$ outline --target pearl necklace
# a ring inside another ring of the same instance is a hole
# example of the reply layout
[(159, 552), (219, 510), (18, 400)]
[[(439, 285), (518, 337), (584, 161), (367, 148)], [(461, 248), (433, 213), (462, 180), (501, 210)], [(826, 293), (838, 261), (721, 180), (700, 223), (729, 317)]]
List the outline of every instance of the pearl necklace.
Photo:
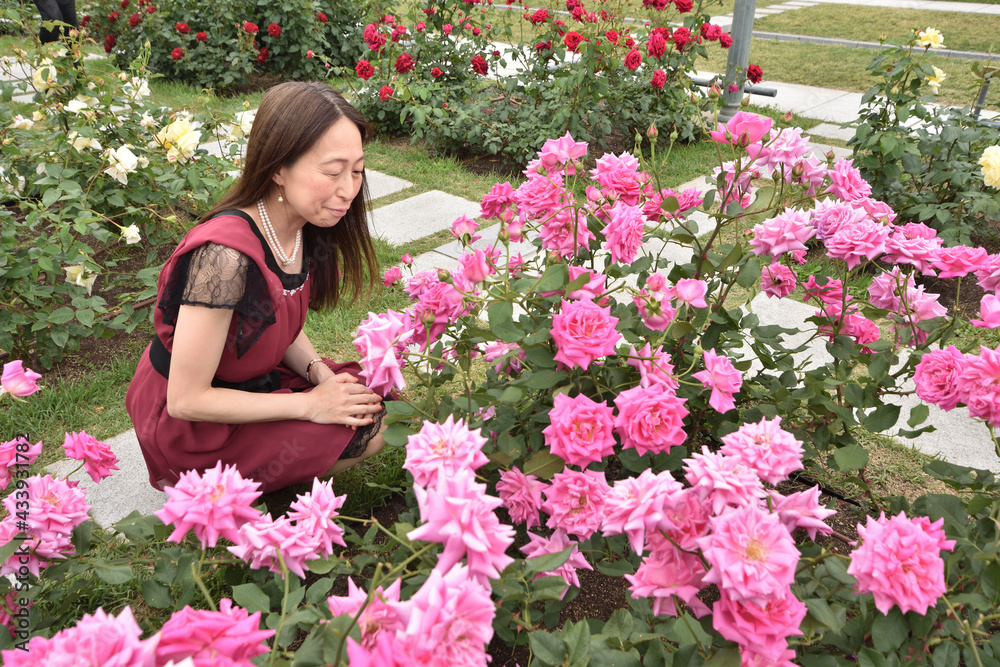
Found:
[(301, 227), (297, 232), (294, 248), (291, 256), (286, 255), (285, 251), (277, 239), (276, 233), (273, 227), (266, 209), (262, 200), (257, 201), (257, 208), (260, 215), (266, 237), (272, 246), (278, 258), (284, 266), (291, 266), (295, 261), (301, 245), (302, 237), (302, 232)]

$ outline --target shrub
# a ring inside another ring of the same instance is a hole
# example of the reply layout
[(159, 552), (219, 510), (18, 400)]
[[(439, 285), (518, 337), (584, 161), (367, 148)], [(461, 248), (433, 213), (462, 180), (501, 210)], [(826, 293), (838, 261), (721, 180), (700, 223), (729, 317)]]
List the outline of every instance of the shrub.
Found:
[(31, 62), (23, 52), (16, 57), (34, 74), (29, 80), (0, 81), (0, 93), (7, 98), (20, 91), (34, 92), (33, 112), (14, 116), (9, 106), (0, 104), (0, 190), (6, 204), (0, 211), (3, 229), (0, 262), (0, 349), (31, 357), (47, 369), (67, 352), (78, 349), (81, 338), (109, 335), (111, 329), (131, 330), (148, 317), (158, 271), (157, 246), (175, 244), (187, 221), (231, 184), (236, 143), (228, 157), (213, 156), (198, 144), (225, 130), (218, 119), (173, 112), (150, 104), (144, 61), (148, 51), (127, 71), (116, 75), (90, 66), (92, 61), (81, 59), (79, 40), (49, 59)]
[[(872, 196), (885, 200), (903, 219), (928, 223), (950, 241), (968, 243), (974, 234), (996, 236), (988, 221), (1000, 219), (1000, 203), (995, 192), (984, 186), (978, 161), (986, 147), (1000, 143), (1000, 129), (982, 124), (967, 107), (961, 109), (941, 107), (934, 103), (934, 91), (944, 83), (944, 73), (923, 60), (931, 45), (922, 45), (920, 33), (915, 33), (910, 42), (902, 46), (884, 45), (868, 66), (868, 72), (879, 80), (864, 95), (862, 112), (856, 123), (856, 135), (849, 143), (854, 149), (855, 163), (872, 186)], [(971, 66), (978, 75), (988, 77), (979, 62)], [(999, 83), (994, 73), (994, 86)]]
[[(626, 144), (634, 132), (655, 124), (666, 134), (675, 132), (684, 141), (699, 138), (699, 114), (706, 100), (687, 78), (710, 48), (720, 48), (721, 29), (710, 24), (700, 2), (693, 12), (691, 3), (642, 3), (661, 15), (653, 25), (641, 28), (625, 20), (639, 8), (638, 3), (622, 0), (586, 7), (578, 1), (566, 4), (573, 14), (565, 20), (545, 9), (524, 13), (516, 39), (509, 25), (497, 23), (500, 10), (436, 0), (400, 16), (370, 16), (365, 35), (369, 50), (357, 66), (357, 98), (365, 114), (393, 132), (405, 127), (416, 137), (423, 137), (439, 150), (502, 154), (519, 163), (539, 149), (546, 138), (569, 133), (603, 147)], [(498, 40), (514, 42), (510, 47), (497, 44)]]
[(360, 34), (357, 24), (365, 7), (365, 3), (330, 3), (318, 0), (287, 0), (277, 3), (260, 0), (194, 0), (157, 2), (153, 0), (99, 0), (91, 6), (88, 27), (93, 35), (121, 65), (131, 63), (147, 42), (150, 46), (150, 69), (171, 79), (221, 91), (246, 85), (253, 75), (268, 73), (291, 79), (326, 79), (328, 65), (353, 63), (360, 52)]

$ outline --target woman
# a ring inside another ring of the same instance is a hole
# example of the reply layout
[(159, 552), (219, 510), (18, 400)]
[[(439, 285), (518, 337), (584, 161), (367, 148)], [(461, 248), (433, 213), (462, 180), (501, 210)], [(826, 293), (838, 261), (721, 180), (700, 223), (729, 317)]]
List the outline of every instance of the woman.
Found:
[(367, 228), (363, 144), (370, 130), (356, 110), (325, 84), (290, 82), (270, 89), (258, 110), (248, 142), (243, 174), (236, 186), (185, 237), (165, 264), (159, 279), (154, 340), (142, 356), (125, 400), (154, 486), (173, 485), (184, 471), (234, 463), (244, 477), (256, 479), (264, 493), (345, 469), (383, 448), (381, 398), (358, 381), (359, 366), (320, 359), (303, 330), (307, 309), (336, 306), (342, 287), (355, 299), (366, 280), (369, 290), (379, 270)]

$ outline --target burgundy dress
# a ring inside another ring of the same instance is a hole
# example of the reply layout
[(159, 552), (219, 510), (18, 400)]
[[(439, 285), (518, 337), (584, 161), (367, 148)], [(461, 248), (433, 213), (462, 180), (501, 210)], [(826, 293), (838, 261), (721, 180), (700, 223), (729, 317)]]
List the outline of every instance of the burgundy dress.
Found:
[[(311, 390), (312, 385), (282, 364), (282, 356), (301, 331), (306, 319), (310, 289), (309, 273), (287, 274), (279, 270), (269, 247), (250, 217), (240, 211), (227, 211), (189, 231), (164, 266), (158, 281), (158, 304), (153, 316), (156, 339), (143, 353), (126, 396), (126, 405), (145, 459), (151, 484), (158, 488), (176, 483), (181, 473), (194, 469), (200, 471), (214, 467), (218, 461), (236, 466), (242, 475), (260, 482), (263, 493), (313, 479), (329, 470), (339, 458), (359, 457), (381, 425), (381, 415), (376, 415), (375, 423), (356, 431), (345, 425), (327, 425), (295, 420), (240, 424), (193, 422), (171, 417), (166, 410), (167, 377), (174, 326), (180, 304), (233, 309), (232, 325), (212, 385), (252, 391), (283, 393)], [(340, 364), (324, 358), (333, 371), (357, 375), (361, 368), (356, 363)]]

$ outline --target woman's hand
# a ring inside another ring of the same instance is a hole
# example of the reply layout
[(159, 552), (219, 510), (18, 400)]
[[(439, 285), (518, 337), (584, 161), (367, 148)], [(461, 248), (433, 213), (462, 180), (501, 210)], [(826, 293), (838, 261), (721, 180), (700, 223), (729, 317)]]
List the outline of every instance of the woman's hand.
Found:
[(359, 382), (357, 378), (347, 373), (340, 373), (325, 379), (310, 391), (304, 394), (309, 400), (307, 419), (315, 423), (330, 424), (343, 424), (355, 428), (368, 425), (373, 421), (372, 415), (381, 411), (381, 397)]

